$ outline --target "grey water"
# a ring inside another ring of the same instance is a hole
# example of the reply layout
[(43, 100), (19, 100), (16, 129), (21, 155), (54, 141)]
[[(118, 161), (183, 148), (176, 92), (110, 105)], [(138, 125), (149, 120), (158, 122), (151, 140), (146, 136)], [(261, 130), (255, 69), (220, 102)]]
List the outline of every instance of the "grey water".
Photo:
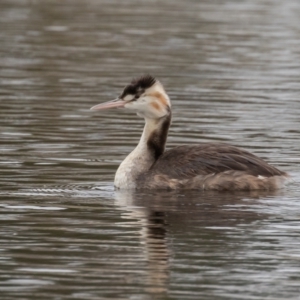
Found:
[[(300, 21), (300, 2), (296, 0), (229, 0), (145, 1), (87, 0), (58, 1), (0, 0), (0, 291), (1, 299), (224, 299), (300, 299)], [(168, 149), (177, 145), (210, 141), (225, 142), (247, 149), (290, 174), (292, 179), (285, 189), (274, 192), (233, 193), (191, 192), (114, 192), (113, 177), (119, 164), (138, 142), (144, 121), (123, 109), (94, 113), (88, 110), (93, 105), (115, 98), (132, 78), (147, 73), (154, 75), (163, 83), (172, 101), (173, 121), (168, 140)]]

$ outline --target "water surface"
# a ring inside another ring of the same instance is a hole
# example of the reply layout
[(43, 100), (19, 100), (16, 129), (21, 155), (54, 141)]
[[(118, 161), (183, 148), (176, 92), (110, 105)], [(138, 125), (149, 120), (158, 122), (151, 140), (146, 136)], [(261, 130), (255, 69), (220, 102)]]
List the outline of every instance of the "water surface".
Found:
[[(300, 171), (300, 104), (299, 100), (300, 56), (300, 4), (297, 0), (181, 1), (41, 1), (3, 0), (0, 4), (0, 155), (0, 223), (0, 281), (1, 299), (247, 299), (299, 299), (300, 289)], [(271, 193), (264, 192), (225, 194), (202, 192), (114, 192), (113, 177), (118, 165), (138, 142), (144, 122), (130, 113), (121, 110), (93, 113), (88, 110), (92, 105), (115, 98), (132, 78), (149, 72), (160, 79), (172, 99), (173, 121), (167, 147), (206, 141), (226, 142), (247, 149), (292, 175), (293, 180), (286, 189)]]

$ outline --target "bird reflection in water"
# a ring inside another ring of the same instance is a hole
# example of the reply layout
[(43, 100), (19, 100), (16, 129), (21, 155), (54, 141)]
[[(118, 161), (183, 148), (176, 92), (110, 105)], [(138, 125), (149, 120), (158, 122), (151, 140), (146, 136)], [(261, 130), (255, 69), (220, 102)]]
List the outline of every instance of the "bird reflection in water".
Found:
[[(190, 253), (195, 252), (192, 240), (201, 240), (204, 235), (211, 234), (213, 230), (214, 238), (214, 243), (208, 251), (219, 251), (221, 247), (224, 252), (228, 250), (233, 251), (229, 243), (230, 238), (224, 228), (233, 228), (238, 225), (247, 224), (269, 217), (254, 207), (259, 204), (258, 200), (267, 197), (279, 196), (282, 191), (258, 191), (220, 194), (220, 193), (209, 191), (191, 191), (183, 193), (179, 193), (174, 191), (147, 192), (129, 191), (115, 191), (115, 204), (121, 208), (123, 218), (136, 220), (137, 226), (140, 227), (140, 241), (144, 248), (145, 259), (148, 263), (147, 286), (147, 292), (157, 295), (165, 294), (168, 290), (168, 283), (170, 275), (170, 264), (171, 258), (175, 259), (175, 255), (180, 255), (173, 249), (174, 245), (187, 244), (191, 249)], [(197, 253), (207, 251), (208, 244), (203, 245), (202, 249), (197, 245)], [(241, 249), (234, 249), (235, 252)]]

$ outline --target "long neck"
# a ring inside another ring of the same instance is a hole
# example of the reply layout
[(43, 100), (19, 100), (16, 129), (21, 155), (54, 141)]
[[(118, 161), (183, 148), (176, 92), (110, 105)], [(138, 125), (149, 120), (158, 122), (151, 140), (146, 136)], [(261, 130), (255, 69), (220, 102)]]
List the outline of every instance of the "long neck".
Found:
[(138, 176), (148, 171), (157, 159), (163, 154), (171, 121), (171, 111), (168, 115), (159, 119), (145, 119), (145, 126), (140, 140), (137, 146), (126, 158), (121, 164), (118, 169), (116, 173), (115, 180), (115, 186), (118, 188), (136, 188), (135, 183)]
[(143, 134), (139, 143), (137, 147), (142, 146), (143, 149), (146, 146), (148, 154), (153, 160), (153, 162), (157, 160), (163, 153), (165, 149), (166, 142), (171, 121), (171, 112), (170, 114), (160, 119), (156, 120), (150, 119), (146, 120), (146, 123), (144, 129)]

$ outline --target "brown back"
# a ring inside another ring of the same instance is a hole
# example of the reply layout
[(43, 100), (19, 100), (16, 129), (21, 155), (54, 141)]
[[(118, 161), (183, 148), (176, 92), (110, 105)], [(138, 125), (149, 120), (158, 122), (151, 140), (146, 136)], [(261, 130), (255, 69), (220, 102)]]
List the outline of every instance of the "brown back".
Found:
[(242, 149), (225, 144), (217, 143), (207, 143), (205, 144), (187, 146), (180, 146), (167, 151), (157, 159), (157, 160), (146, 175), (149, 176), (157, 174), (167, 175), (169, 178), (178, 179), (189, 179), (199, 175), (217, 174), (218, 173), (232, 170), (237, 171), (243, 171), (250, 175), (268, 177), (287, 174), (270, 165), (260, 158)]

